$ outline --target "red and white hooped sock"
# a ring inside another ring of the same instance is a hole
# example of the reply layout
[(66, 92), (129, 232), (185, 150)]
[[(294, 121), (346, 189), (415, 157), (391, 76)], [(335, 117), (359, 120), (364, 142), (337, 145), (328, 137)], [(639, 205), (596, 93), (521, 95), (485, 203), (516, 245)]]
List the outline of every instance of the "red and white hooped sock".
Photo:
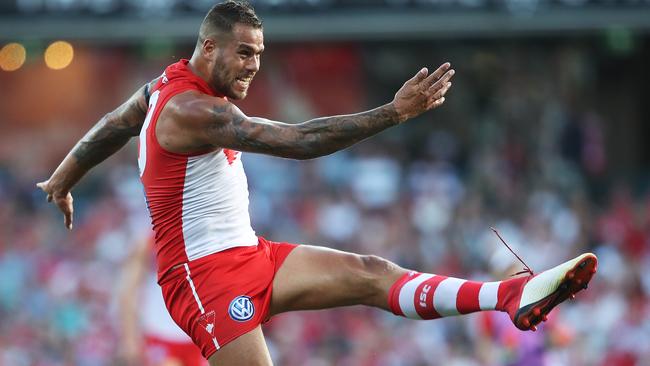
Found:
[(527, 277), (522, 277), (496, 282), (478, 282), (450, 277), (411, 271), (404, 275), (393, 284), (389, 292), (389, 306), (394, 314), (413, 319), (432, 319), (481, 311), (492, 310), (506, 311), (514, 301), (518, 302), (521, 295), (521, 290), (526, 281)]

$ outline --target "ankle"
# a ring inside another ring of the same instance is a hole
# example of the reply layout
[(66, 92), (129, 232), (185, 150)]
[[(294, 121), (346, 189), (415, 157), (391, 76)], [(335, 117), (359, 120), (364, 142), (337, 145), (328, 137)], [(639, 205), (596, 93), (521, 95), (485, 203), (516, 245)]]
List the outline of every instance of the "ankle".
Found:
[(495, 310), (503, 312), (509, 312), (509, 310), (513, 308), (512, 303), (517, 302), (520, 298), (523, 285), (527, 282), (528, 276), (523, 276), (505, 280), (500, 283), (497, 296), (498, 300), (496, 305)]

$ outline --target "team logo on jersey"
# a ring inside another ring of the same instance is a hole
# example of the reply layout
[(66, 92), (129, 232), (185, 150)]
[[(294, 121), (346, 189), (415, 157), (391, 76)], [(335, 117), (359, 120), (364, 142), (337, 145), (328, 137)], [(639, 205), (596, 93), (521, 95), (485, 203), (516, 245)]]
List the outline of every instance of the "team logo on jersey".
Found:
[(230, 165), (232, 165), (235, 160), (237, 156), (237, 151), (232, 150), (228, 149), (223, 149), (223, 151), (226, 157), (229, 164)]
[(210, 312), (203, 314), (198, 320), (199, 325), (211, 335), (214, 336), (215, 320), (215, 311), (210, 311)]
[(250, 320), (253, 316), (255, 311), (254, 306), (252, 302), (248, 296), (242, 296), (237, 297), (233, 299), (229, 306), (229, 314), (232, 319), (236, 321), (242, 322)]

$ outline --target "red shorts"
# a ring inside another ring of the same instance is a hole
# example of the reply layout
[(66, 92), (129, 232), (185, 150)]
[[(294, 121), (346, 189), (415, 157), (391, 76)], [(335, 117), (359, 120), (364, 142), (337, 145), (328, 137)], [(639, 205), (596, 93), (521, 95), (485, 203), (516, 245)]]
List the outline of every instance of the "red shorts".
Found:
[(193, 343), (187, 342), (174, 342), (166, 340), (149, 335), (145, 335), (145, 365), (151, 366), (158, 365), (175, 364), (186, 366), (207, 366), (207, 362), (203, 358), (197, 347)]
[(242, 335), (252, 330), (267, 319), (272, 290), (272, 285), (275, 274), (287, 256), (297, 246), (293, 244), (272, 242), (260, 237), (257, 246), (238, 247), (229, 249), (197, 259), (171, 271), (162, 278), (160, 283), (167, 308), (172, 318), (200, 349), (203, 356), (207, 359), (220, 348)]

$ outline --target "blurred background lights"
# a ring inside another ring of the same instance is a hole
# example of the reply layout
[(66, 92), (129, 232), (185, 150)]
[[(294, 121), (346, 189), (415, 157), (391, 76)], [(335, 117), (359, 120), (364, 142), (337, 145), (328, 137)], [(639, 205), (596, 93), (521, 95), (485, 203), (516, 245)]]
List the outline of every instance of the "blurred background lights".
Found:
[(73, 47), (70, 43), (63, 41), (58, 41), (49, 45), (45, 52), (45, 62), (48, 67), (52, 69), (57, 70), (63, 69), (70, 65), (73, 59), (74, 55), (74, 51)]
[(19, 69), (24, 63), (26, 59), (26, 51), (24, 46), (18, 43), (9, 43), (0, 49), (0, 69), (7, 71), (14, 71)]

